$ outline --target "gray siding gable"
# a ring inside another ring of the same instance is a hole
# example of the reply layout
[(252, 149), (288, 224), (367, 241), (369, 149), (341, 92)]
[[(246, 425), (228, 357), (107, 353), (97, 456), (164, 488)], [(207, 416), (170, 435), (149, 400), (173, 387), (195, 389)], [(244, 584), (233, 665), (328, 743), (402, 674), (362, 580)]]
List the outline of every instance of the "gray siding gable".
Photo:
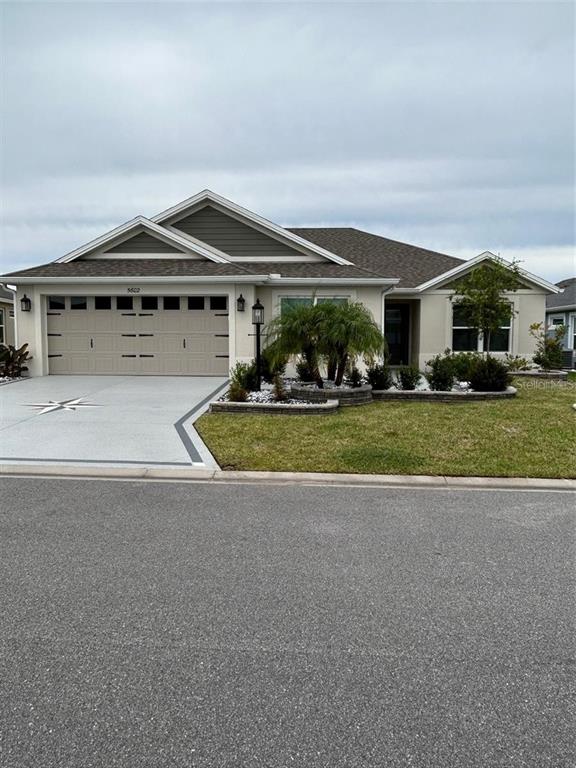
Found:
[(171, 223), (172, 227), (196, 238), (220, 250), (234, 259), (240, 260), (248, 258), (260, 257), (264, 260), (280, 258), (303, 261), (318, 260), (322, 258), (313, 259), (281, 242), (208, 205), (193, 213), (181, 219)]
[(142, 253), (140, 254), (152, 253), (156, 254), (161, 253), (184, 253), (181, 250), (145, 232), (140, 233), (105, 251), (105, 253)]

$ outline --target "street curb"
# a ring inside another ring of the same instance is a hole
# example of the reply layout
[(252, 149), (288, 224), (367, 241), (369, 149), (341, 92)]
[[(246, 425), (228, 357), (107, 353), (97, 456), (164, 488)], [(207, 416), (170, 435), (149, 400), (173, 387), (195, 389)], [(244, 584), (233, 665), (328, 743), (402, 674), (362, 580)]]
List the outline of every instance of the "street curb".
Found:
[(576, 479), (472, 477), (460, 477), (413, 475), (385, 475), (273, 472), (225, 471), (209, 469), (157, 467), (132, 467), (57, 465), (53, 466), (30, 464), (1, 464), (0, 476), (18, 476), (52, 478), (65, 477), (71, 478), (141, 480), (164, 480), (189, 482), (275, 485), (286, 484), (333, 486), (392, 487), (513, 490), (576, 491)]

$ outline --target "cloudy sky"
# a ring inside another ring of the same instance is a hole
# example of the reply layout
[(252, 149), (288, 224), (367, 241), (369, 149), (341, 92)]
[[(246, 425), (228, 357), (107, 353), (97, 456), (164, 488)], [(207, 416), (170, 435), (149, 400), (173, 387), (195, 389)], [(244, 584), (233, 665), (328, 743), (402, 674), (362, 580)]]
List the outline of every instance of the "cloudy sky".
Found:
[(576, 274), (574, 251), (575, 5), (570, 2), (508, 2), (200, 3), (1, 2), (2, 24), (2, 271), (50, 261), (139, 213), (149, 216), (207, 187), (282, 224), (293, 226), (353, 226), (467, 258), (487, 249), (522, 261), (524, 267), (554, 281)]

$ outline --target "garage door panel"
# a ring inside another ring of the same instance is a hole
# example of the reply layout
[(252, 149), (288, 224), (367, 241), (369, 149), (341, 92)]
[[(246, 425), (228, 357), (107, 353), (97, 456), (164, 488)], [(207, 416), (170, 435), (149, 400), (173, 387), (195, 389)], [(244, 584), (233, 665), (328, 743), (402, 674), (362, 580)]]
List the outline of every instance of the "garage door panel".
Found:
[(228, 313), (205, 310), (189, 310), (187, 297), (181, 297), (180, 310), (138, 311), (139, 302), (133, 312), (116, 310), (117, 300), (113, 297), (109, 308), (95, 310), (95, 297), (88, 297), (87, 310), (70, 310), (70, 300), (66, 299), (67, 310), (49, 313), (47, 317), (48, 335), (49, 369), (51, 373), (72, 373), (184, 375), (227, 375), (229, 367)]

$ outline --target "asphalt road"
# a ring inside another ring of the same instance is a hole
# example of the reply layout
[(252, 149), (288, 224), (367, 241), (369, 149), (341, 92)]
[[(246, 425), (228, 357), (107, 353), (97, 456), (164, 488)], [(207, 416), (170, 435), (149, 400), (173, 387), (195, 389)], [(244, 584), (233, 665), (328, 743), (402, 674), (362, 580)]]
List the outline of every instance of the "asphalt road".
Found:
[(1, 661), (0, 665), (1, 767), (6, 768), (156, 768), (190, 766), (350, 768), (369, 766), (433, 768), (566, 768), (574, 765), (575, 496), (567, 493), (411, 490), (14, 479), (0, 480)]

